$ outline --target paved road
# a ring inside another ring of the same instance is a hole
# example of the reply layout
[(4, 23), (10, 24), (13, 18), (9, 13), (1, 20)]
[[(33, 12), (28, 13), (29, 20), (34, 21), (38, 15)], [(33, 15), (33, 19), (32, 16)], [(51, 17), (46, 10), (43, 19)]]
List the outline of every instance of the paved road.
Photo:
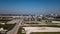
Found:
[(6, 33), (9, 34), (17, 34), (19, 27), (21, 24), (23, 20), (24, 19), (18, 19), (14, 21), (17, 21), (17, 23), (15, 27), (11, 30)]

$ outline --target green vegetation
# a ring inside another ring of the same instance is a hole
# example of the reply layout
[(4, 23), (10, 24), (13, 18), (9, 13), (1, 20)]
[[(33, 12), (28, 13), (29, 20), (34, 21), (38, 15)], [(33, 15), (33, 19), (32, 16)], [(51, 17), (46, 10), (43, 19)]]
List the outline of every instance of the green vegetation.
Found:
[(6, 24), (4, 27), (4, 29), (6, 29), (10, 30), (17, 24)]
[(7, 22), (12, 20), (6, 20), (8, 19), (4, 20), (6, 19), (0, 19), (0, 22), (6, 23)]
[(0, 24), (0, 28), (4, 26)]
[[(24, 21), (22, 26), (29, 27), (60, 27), (60, 24), (56, 23), (46, 23), (48, 24), (40, 23), (36, 23), (38, 22), (34, 23), (36, 22), (28, 23), (28, 21)], [(24, 25), (25, 24), (27, 25)]]
[(60, 34), (60, 32), (31, 32), (33, 33), (29, 33), (32, 34)]
[(3, 27), (3, 28), (8, 30), (8, 31), (12, 29), (16, 24), (9, 24), (1, 25), (0, 23), (0, 28)]
[(51, 25), (47, 24), (48, 25), (30, 25), (34, 27), (34, 26), (37, 27), (60, 27), (60, 26), (56, 25), (52, 25), (51, 23)]
[(0, 22), (4, 22), (5, 23), (12, 20), (13, 19), (9, 19), (13, 17), (8, 18), (6, 17), (2, 17), (1, 19), (0, 17)]
[(60, 16), (56, 16), (58, 17), (53, 17), (56, 18), (60, 18)]
[(44, 24), (46, 25), (42, 24), (25, 24), (27, 25), (23, 25), (21, 26), (28, 27), (59, 27), (60, 29), (60, 25), (54, 24)]
[(27, 33), (22, 33), (22, 28), (21, 26), (18, 30), (17, 34), (25, 34)]
[(18, 30), (17, 34), (21, 34), (22, 30), (22, 28), (21, 26)]

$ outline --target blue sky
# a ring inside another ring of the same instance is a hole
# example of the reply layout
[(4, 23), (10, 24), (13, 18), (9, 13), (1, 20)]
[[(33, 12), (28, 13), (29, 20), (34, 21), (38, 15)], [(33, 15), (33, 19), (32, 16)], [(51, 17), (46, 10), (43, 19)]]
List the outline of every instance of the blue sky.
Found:
[(0, 0), (0, 14), (38, 14), (36, 15), (41, 14), (48, 14), (55, 13), (59, 14), (60, 12), (60, 0)]

